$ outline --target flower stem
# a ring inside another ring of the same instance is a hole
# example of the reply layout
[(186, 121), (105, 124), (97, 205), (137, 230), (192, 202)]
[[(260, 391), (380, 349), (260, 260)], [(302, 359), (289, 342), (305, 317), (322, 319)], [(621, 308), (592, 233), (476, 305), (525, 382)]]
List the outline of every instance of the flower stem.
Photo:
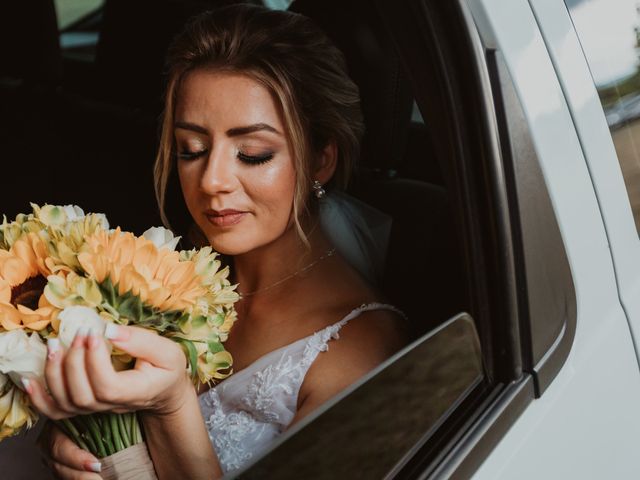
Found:
[(120, 434), (116, 414), (110, 413), (108, 414), (111, 431), (113, 439), (113, 443), (116, 449), (116, 451), (120, 451), (124, 449), (124, 446)]
[(89, 451), (89, 449), (85, 442), (81, 438), (80, 434), (70, 419), (63, 419), (59, 421), (66, 427), (66, 429), (71, 435), (76, 444), (85, 450)]
[(97, 455), (101, 458), (106, 457), (107, 455), (104, 444), (102, 439), (103, 437), (101, 433), (100, 428), (96, 420), (93, 415), (89, 415), (85, 417), (85, 418), (91, 434), (96, 445), (97, 449)]
[(73, 418), (73, 422), (75, 422), (77, 428), (81, 435), (81, 437), (89, 447), (89, 450), (92, 454), (97, 455), (97, 447), (91, 435), (86, 416), (78, 416)]
[(138, 428), (138, 417), (136, 412), (131, 413), (131, 425), (130, 423), (131, 434), (132, 444), (134, 445), (140, 442), (137, 432)]
[(123, 421), (125, 426), (126, 434), (129, 440), (130, 445), (133, 445), (133, 433), (131, 427), (131, 419), (135, 414), (134, 412), (130, 412), (123, 415)]
[(112, 439), (112, 434), (110, 425), (108, 419), (108, 414), (102, 414), (101, 419), (102, 430), (104, 433), (104, 437), (106, 445), (107, 456), (114, 454), (116, 451), (113, 444)]
[(126, 427), (123, 416), (125, 415), (121, 414), (116, 414), (116, 418), (118, 425), (120, 434), (124, 448), (128, 448), (131, 444), (127, 431)]

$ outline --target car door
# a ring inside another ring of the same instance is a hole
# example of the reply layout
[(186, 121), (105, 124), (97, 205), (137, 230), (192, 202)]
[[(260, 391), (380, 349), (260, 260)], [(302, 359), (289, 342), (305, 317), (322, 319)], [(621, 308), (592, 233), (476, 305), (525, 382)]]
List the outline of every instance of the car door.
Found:
[[(475, 473), (473, 478), (489, 479), (504, 478), (633, 478), (640, 468), (634, 446), (640, 432), (640, 417), (637, 413), (639, 378), (635, 353), (626, 316), (619, 299), (609, 242), (601, 213), (601, 185), (593, 180), (593, 171), (588, 156), (602, 151), (585, 149), (574, 125), (576, 111), (569, 108), (577, 105), (581, 115), (591, 118), (597, 104), (603, 124), (604, 118), (594, 87), (586, 88), (590, 78), (585, 68), (576, 68), (582, 61), (579, 50), (569, 48), (576, 42), (569, 16), (562, 2), (542, 0), (523, 1), (469, 0), (468, 5), (485, 46), (501, 52), (526, 120), (562, 234), (575, 285), (578, 312), (573, 346), (563, 367), (540, 397), (529, 405)], [(557, 52), (563, 52), (562, 61), (555, 61)], [(559, 67), (564, 75), (558, 75)]]
[[(638, 232), (640, 225), (640, 155), (637, 148), (640, 144), (637, 117), (632, 105), (637, 104), (640, 88), (637, 82), (638, 32), (640, 17), (636, 2), (629, 0), (610, 2), (595, 0), (556, 2), (534, 0), (532, 4), (538, 16), (567, 99), (596, 191), (599, 205), (606, 227), (607, 237), (614, 263), (620, 298), (626, 313), (637, 346), (640, 338), (640, 239)], [(604, 110), (611, 112), (617, 109), (619, 118), (607, 116)]]
[[(441, 162), (446, 189), (456, 200), (454, 211), (467, 249), (466, 270), (471, 291), (470, 317), (465, 314), (428, 333), (283, 436), (271, 450), (238, 474), (241, 478), (313, 478), (476, 478), (480, 479), (599, 478), (631, 478), (640, 468), (634, 441), (640, 436), (640, 415), (636, 414), (640, 393), (640, 376), (627, 320), (618, 296), (616, 279), (598, 199), (566, 99), (532, 7), (526, 0), (392, 1), (378, 0), (371, 5), (382, 17), (405, 68), (422, 118), (435, 142), (433, 155)], [(454, 400), (429, 419), (435, 401), (456, 378), (453, 371), (433, 383), (434, 367), (453, 360), (438, 356), (444, 351), (429, 344), (463, 318), (477, 327), (484, 375), (471, 374), (466, 388), (446, 394)], [(426, 203), (414, 205), (417, 220), (431, 207)], [(415, 376), (406, 375), (406, 365), (413, 364)], [(429, 304), (425, 301), (422, 316), (429, 317)], [(431, 367), (419, 368), (428, 357)], [(399, 169), (397, 177), (410, 173)]]

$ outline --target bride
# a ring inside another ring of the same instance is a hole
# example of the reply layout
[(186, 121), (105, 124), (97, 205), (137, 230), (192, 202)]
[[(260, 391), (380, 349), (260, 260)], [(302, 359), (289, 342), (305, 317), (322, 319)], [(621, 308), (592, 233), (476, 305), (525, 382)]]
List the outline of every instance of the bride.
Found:
[[(406, 344), (406, 319), (394, 308), (381, 302), (381, 296), (336, 246), (343, 232), (320, 226), (323, 208), (345, 184), (357, 156), (362, 124), (357, 88), (347, 76), (343, 56), (307, 17), (243, 4), (202, 14), (192, 20), (174, 41), (167, 57), (168, 79), (160, 144), (154, 172), (161, 211), (187, 209), (193, 223), (191, 243), (205, 242), (227, 257), (242, 297), (237, 304), (238, 318), (225, 345), (234, 358), (234, 374), (208, 391), (195, 392), (186, 374), (184, 354), (175, 342), (134, 327), (114, 326), (104, 333), (116, 347), (137, 358), (135, 378), (112, 370), (104, 341), (92, 333), (78, 334), (68, 351), (49, 351), (46, 369), (47, 390), (33, 381), (27, 387), (34, 406), (54, 420), (95, 411), (142, 411), (147, 444), (159, 478), (217, 478), (257, 457), (275, 438)], [(99, 478), (100, 462), (53, 427), (49, 439), (53, 469), (64, 479)]]

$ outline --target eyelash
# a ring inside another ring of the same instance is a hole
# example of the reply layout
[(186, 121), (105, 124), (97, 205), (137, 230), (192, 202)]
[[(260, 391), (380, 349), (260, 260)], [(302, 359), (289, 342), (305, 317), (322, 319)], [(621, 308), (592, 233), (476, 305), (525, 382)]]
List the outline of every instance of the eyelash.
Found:
[[(273, 158), (274, 154), (273, 152), (269, 152), (261, 155), (256, 155), (254, 156), (245, 154), (238, 150), (237, 158), (243, 162), (247, 164), (254, 165), (258, 165), (263, 164), (267, 162)], [(178, 159), (187, 161), (196, 159), (205, 154), (208, 150), (203, 150), (198, 152), (188, 152), (178, 153)]]

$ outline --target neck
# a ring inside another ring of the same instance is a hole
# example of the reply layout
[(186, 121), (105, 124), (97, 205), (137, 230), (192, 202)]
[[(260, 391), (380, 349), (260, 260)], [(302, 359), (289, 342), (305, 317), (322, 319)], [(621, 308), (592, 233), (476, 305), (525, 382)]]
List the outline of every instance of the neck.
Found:
[[(318, 225), (310, 219), (302, 225), (306, 232), (310, 232), (308, 236), (309, 246), (305, 245), (300, 238), (296, 229), (293, 225), (279, 238), (268, 244), (241, 255), (234, 256), (233, 268), (235, 279), (239, 284), (239, 293), (259, 292), (284, 279), (296, 273), (325, 254), (331, 247)], [(282, 287), (290, 287), (290, 281), (295, 282), (294, 277), (282, 283)], [(269, 296), (276, 293), (280, 285), (276, 285)]]

